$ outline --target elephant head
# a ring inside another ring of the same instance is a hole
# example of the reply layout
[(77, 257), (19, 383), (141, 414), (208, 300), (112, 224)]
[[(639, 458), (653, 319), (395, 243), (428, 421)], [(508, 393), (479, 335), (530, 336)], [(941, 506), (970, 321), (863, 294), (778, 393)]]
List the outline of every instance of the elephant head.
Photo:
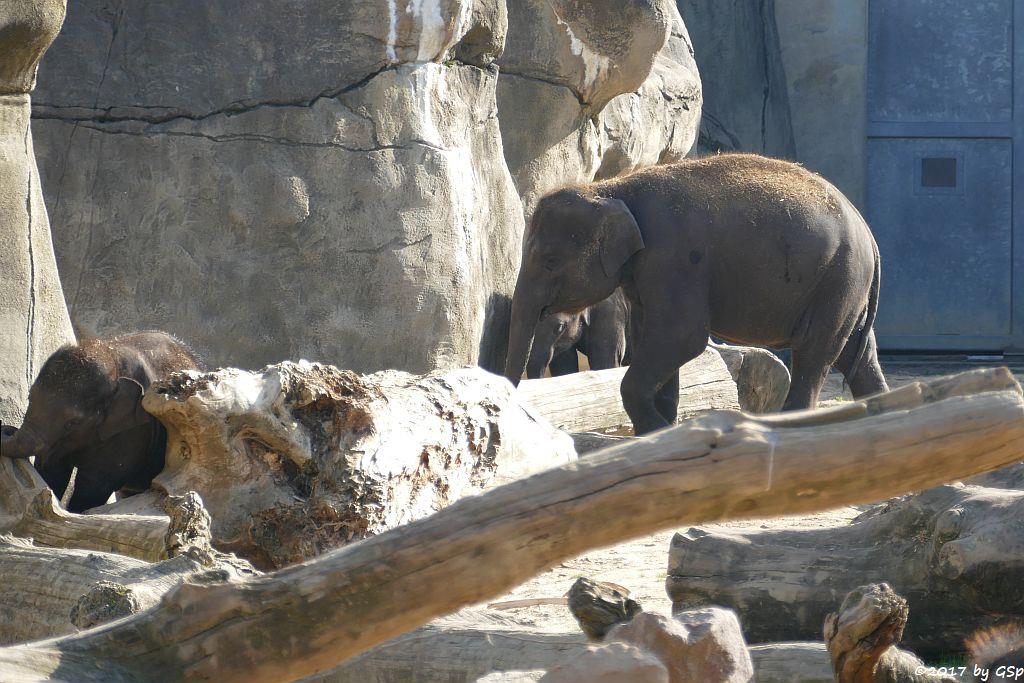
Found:
[(118, 360), (111, 348), (98, 344), (87, 346), (67, 346), (54, 353), (43, 366), (30, 391), (28, 408), (22, 426), (17, 430), (9, 429), (1, 436), (0, 451), (4, 457), (27, 458), (34, 456), (36, 467), (55, 491), (58, 487), (50, 480), (65, 471), (68, 477), (75, 463), (68, 460), (73, 454), (151, 419), (141, 408), (142, 385), (133, 378), (120, 376), (118, 372)]
[(509, 344), (504, 375), (514, 384), (518, 383), (528, 359), (538, 323), (546, 314), (578, 313), (609, 296), (621, 284), (623, 268), (644, 245), (639, 226), (626, 204), (619, 199), (602, 196), (589, 189), (567, 188), (548, 195), (538, 203), (528, 230), (521, 267), (513, 297)]
[(582, 337), (587, 321), (589, 309), (579, 313), (556, 313), (545, 316), (538, 323), (535, 329), (533, 343), (526, 369), (527, 377), (531, 379), (540, 378), (556, 356), (574, 349)]

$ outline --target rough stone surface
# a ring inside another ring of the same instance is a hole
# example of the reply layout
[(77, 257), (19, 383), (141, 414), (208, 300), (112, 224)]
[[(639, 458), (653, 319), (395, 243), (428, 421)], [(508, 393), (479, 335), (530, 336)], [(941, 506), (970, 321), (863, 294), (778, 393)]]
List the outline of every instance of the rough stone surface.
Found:
[[(644, 165), (683, 159), (695, 144), (700, 117), (701, 87), (687, 30), (673, 5), (653, 0), (631, 3), (627, 12), (619, 2), (580, 3), (568, 0), (555, 4), (532, 0), (509, 4), (509, 40), (501, 60), (498, 95), (501, 128), (507, 163), (529, 214), (538, 197), (560, 185), (616, 176)], [(627, 37), (632, 44), (627, 51), (622, 48)]]
[(158, 326), (192, 340), (213, 364), (256, 367), (285, 358), (310, 358), (364, 371), (393, 367), (417, 372), (477, 362), (496, 368), (503, 357), (508, 298), (518, 265), (522, 228), (521, 206), (505, 165), (496, 116), (494, 58), (500, 51), (506, 27), (504, 4), (493, 0), (394, 0), (388, 5), (360, 0), (292, 0), (248, 3), (243, 13), (229, 0), (144, 3), (85, 0), (77, 2), (52, 53), (42, 66), (43, 82), (34, 112), (42, 141), (40, 161), (56, 230), (57, 253), (74, 316), (100, 332)]
[(863, 207), (865, 198), (866, 140), (867, 58), (867, 0), (783, 0), (774, 4), (783, 64), (787, 80), (796, 159), (830, 180), (857, 206)]
[(44, 86), (33, 111), (41, 140), (40, 164), (55, 225), (57, 252), (74, 318), (100, 333), (147, 327), (165, 328), (193, 342), (212, 364), (255, 368), (286, 358), (306, 358), (366, 372), (390, 367), (415, 372), (474, 363), (497, 369), (503, 362), (509, 298), (519, 262), (524, 210), (533, 200), (556, 185), (622, 173), (641, 165), (683, 158), (695, 143), (700, 111), (700, 86), (686, 30), (673, 5), (659, 0), (631, 2), (460, 0), (390, 0), (386, 6), (365, 0), (258, 1), (241, 14), (229, 0), (152, 3), (81, 0), (42, 68)]
[(663, 663), (652, 655), (635, 646), (624, 643), (612, 643), (607, 645), (589, 647), (578, 653), (574, 653), (571, 659), (552, 669), (540, 679), (541, 683), (620, 683), (627, 681), (634, 683), (670, 683), (671, 680)]
[(696, 61), (703, 82), (704, 104), (699, 147), (704, 152), (727, 151), (751, 151), (784, 158), (793, 158), (795, 151), (786, 77), (782, 62), (773, 0), (677, 0), (678, 8), (692, 35)]
[[(142, 405), (169, 429), (165, 470), (152, 482), (155, 489), (174, 497), (197, 491), (209, 513), (214, 546), (271, 569), (307, 559), (324, 551), (431, 514), (465, 496), (576, 459), (571, 437), (552, 427), (519, 401), (516, 391), (505, 379), (476, 367), (436, 372), (423, 377), (392, 371), (365, 376), (318, 364), (285, 362), (255, 373), (229, 368), (210, 373), (182, 373), (150, 387)], [(101, 508), (109, 512), (136, 510), (135, 497)], [(201, 530), (207, 521), (201, 514), (194, 524)], [(180, 536), (196, 535), (186, 525)]]
[(708, 681), (719, 683), (747, 683), (753, 680), (753, 666), (735, 613), (730, 610), (712, 607), (678, 612), (674, 618), (653, 612), (641, 613), (629, 622), (613, 627), (606, 637), (608, 643), (620, 642), (630, 644), (657, 657), (667, 668), (670, 683), (704, 683)]
[(0, 120), (0, 243), (3, 247), (0, 251), (0, 423), (20, 425), (27, 404), (28, 390), (39, 367), (58, 346), (74, 340), (57, 271), (46, 209), (44, 205), (30, 122), (31, 106), (30, 94), (35, 84), (38, 61), (60, 29), (65, 13), (65, 2), (61, 0), (5, 0), (0, 7)]

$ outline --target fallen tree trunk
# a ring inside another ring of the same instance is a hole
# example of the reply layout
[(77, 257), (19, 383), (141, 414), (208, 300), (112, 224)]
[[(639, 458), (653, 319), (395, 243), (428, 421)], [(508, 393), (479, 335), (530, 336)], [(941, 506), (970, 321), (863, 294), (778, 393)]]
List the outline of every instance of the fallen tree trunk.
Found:
[(74, 548), (115, 553), (152, 562), (168, 558), (166, 539), (170, 520), (163, 510), (155, 509), (148, 515), (82, 515), (70, 513), (64, 510), (29, 461), (0, 458), (0, 533), (34, 539), (36, 544), (58, 548)]
[[(990, 470), (1019, 459), (1024, 430), (1024, 404), (1019, 387), (1005, 369), (932, 383), (908, 385), (895, 392), (832, 410), (757, 419), (734, 412), (719, 412), (461, 501), (436, 514), (293, 567), (240, 583), (180, 586), (165, 595), (158, 607), (83, 634), (0, 649), (0, 668), (11, 683), (55, 677), (79, 681), (215, 679), (219, 681), (275, 681), (295, 679), (321, 671), (444, 614), (502, 593), (565, 558), (680, 523), (811, 512), (878, 499)], [(986, 392), (964, 396), (964, 390)]]
[[(563, 376), (521, 381), (518, 388), (519, 396), (554, 426), (569, 432), (583, 432), (631, 426), (631, 422), (622, 405), (620, 391), (622, 379), (628, 368), (574, 373)], [(734, 409), (740, 407), (736, 384), (720, 354), (710, 346), (700, 356), (680, 368), (679, 419), (685, 419), (717, 409)]]
[(0, 642), (5, 644), (65, 634), (137, 612), (156, 604), (167, 591), (186, 580), (192, 581), (236, 579), (257, 574), (245, 561), (193, 548), (171, 559), (153, 563), (116, 554), (82, 550), (39, 548), (27, 540), (0, 535)]
[(791, 380), (790, 372), (784, 363), (771, 351), (761, 348), (712, 343), (708, 346), (720, 354), (736, 384), (739, 404), (742, 410), (756, 414), (775, 412), (781, 410), (789, 391)]
[(828, 612), (834, 609), (839, 597), (865, 583), (887, 583), (907, 599), (913, 617), (902, 638), (907, 648), (925, 657), (960, 651), (966, 638), (975, 631), (999, 623), (1009, 617), (1024, 618), (1024, 533), (1019, 520), (1024, 519), (1024, 491), (976, 487), (957, 484), (935, 488), (878, 506), (846, 526), (799, 530), (765, 530), (760, 528), (692, 529), (676, 535), (671, 543), (667, 589), (675, 608), (682, 609), (707, 603), (736, 608), (749, 643), (815, 639)]
[[(263, 569), (277, 568), (314, 557), (325, 551), (431, 514), (460, 498), (576, 459), (571, 437), (552, 428), (523, 405), (507, 380), (474, 367), (417, 376), (391, 371), (362, 376), (327, 365), (286, 362), (254, 372), (226, 368), (206, 374), (184, 373), (149, 388), (142, 405), (168, 428), (168, 444), (165, 468), (154, 480), (153, 489), (175, 497), (197, 491), (211, 515), (213, 542), (218, 549), (241, 556)], [(102, 508), (109, 512), (139, 508), (129, 499)]]

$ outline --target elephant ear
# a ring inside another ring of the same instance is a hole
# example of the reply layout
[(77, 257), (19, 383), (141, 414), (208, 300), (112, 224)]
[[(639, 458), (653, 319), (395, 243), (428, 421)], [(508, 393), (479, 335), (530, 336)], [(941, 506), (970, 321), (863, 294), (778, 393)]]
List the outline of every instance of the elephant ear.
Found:
[(608, 278), (616, 276), (627, 260), (645, 246), (638, 224), (626, 204), (619, 199), (605, 199), (605, 213), (600, 248), (600, 256), (603, 269)]
[(144, 390), (141, 384), (135, 380), (127, 377), (120, 377), (117, 382), (117, 386), (113, 395), (107, 406), (106, 413), (99, 427), (98, 435), (101, 440), (107, 440), (122, 432), (145, 423), (151, 419), (150, 415), (142, 408), (141, 403)]

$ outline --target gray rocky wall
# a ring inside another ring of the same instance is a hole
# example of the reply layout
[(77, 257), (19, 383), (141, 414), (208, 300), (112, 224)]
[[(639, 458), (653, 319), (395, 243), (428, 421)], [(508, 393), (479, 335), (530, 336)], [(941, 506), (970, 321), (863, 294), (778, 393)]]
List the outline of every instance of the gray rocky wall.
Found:
[(704, 113), (701, 125), (699, 146), (702, 152), (733, 151), (748, 151), (789, 159), (794, 158), (795, 149), (786, 76), (781, 57), (775, 10), (776, 0), (677, 0), (679, 10), (692, 36), (696, 60), (703, 84)]
[(0, 5), (0, 423), (19, 426), (27, 403), (28, 389), (42, 363), (59, 345), (74, 340), (56, 267), (48, 220), (33, 148), (33, 135), (30, 127), (31, 93), (36, 81), (36, 67), (40, 58), (58, 32), (65, 13), (64, 0), (4, 0)]
[(858, 206), (864, 208), (866, 164), (867, 0), (775, 0), (775, 16), (780, 38), (781, 54), (787, 78), (795, 147), (795, 158), (831, 180)]
[(73, 316), (102, 333), (148, 327), (164, 328), (193, 342), (211, 363), (254, 367), (298, 356), (364, 371), (391, 367), (414, 371), (476, 362), (495, 369), (503, 361), (508, 302), (518, 268), (524, 222), (523, 202), (556, 185), (624, 172), (642, 164), (681, 158), (693, 147), (700, 114), (700, 84), (685, 26), (665, 0), (597, 1), (481, 0), (251, 0), (240, 13), (234, 0), (184, 0), (168, 4), (117, 0), (77, 0), (42, 68), (34, 112), (39, 162), (53, 223), (57, 255)]

